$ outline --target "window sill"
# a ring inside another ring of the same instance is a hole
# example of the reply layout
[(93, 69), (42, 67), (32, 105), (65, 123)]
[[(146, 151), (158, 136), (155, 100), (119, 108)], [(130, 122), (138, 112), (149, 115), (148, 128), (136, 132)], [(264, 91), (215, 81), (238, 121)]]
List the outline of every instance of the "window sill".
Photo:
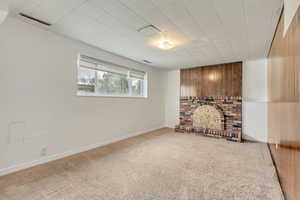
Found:
[(79, 93), (77, 92), (76, 96), (81, 97), (97, 97), (112, 98), (130, 98), (145, 99), (149, 97), (147, 96), (130, 96), (114, 95), (104, 95), (88, 93), (84, 94), (83, 93)]

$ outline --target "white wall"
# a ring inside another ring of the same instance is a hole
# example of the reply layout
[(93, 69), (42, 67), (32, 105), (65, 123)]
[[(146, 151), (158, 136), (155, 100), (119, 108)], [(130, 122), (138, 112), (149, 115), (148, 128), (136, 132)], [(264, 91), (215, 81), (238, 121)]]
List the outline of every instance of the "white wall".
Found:
[(265, 58), (261, 59), (245, 61), (243, 63), (243, 100), (248, 101), (265, 102), (268, 100), (267, 91), (267, 60), (268, 59)]
[[(0, 106), (0, 174), (6, 173), (58, 157), (70, 154), (146, 131), (156, 129), (164, 126), (164, 91), (161, 86), (164, 82), (164, 72), (109, 53), (47, 31), (39, 29), (12, 18), (8, 18), (0, 27), (0, 64), (1, 68), (0, 79), (0, 89), (1, 93)], [(147, 71), (149, 76), (149, 95), (148, 99), (138, 98), (114, 98), (92, 97), (76, 97), (76, 67), (77, 57), (79, 53), (123, 65)], [(47, 148), (47, 156), (41, 157), (42, 148)]]
[(254, 140), (262, 142), (267, 142), (267, 58), (255, 60), (247, 61), (243, 61), (243, 137), (246, 139)]
[(179, 116), (180, 96), (180, 70), (173, 70), (175, 71), (170, 71), (166, 72), (165, 77), (166, 75), (166, 83), (165, 102), (165, 126), (167, 127), (174, 128), (176, 124), (177, 126), (179, 123)]

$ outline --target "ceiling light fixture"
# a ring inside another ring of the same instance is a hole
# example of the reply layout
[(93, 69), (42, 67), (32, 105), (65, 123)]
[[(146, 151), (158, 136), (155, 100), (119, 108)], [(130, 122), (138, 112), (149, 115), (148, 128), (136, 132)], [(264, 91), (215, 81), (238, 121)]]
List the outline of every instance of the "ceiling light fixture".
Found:
[(157, 45), (160, 49), (167, 50), (171, 49), (175, 46), (174, 45), (171, 41), (167, 40), (160, 40)]

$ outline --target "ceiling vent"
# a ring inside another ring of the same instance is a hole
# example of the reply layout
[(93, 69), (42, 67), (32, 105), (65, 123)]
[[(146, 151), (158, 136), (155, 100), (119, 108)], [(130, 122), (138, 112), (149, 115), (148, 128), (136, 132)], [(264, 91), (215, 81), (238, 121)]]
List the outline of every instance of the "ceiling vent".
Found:
[(156, 35), (162, 32), (161, 31), (161, 30), (155, 26), (151, 24), (152, 25), (149, 25), (139, 28), (137, 31), (141, 33), (146, 36), (151, 36)]
[(143, 60), (144, 63), (148, 64), (152, 64), (152, 62), (147, 60)]
[(20, 16), (32, 21), (33, 21), (46, 26), (51, 26), (52, 24), (39, 19), (33, 17), (25, 14), (23, 13), (19, 13)]

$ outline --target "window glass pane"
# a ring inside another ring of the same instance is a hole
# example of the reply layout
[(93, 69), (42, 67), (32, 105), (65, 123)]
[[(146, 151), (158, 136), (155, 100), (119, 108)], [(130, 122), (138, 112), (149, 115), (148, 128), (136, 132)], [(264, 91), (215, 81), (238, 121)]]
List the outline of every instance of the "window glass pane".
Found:
[(143, 90), (144, 86), (143, 85), (143, 80), (139, 79), (131, 79), (131, 84), (132, 96), (145, 96), (142, 94), (144, 94)]
[(78, 72), (78, 90), (84, 92), (95, 92), (95, 81), (96, 79), (95, 74), (96, 76), (95, 70), (89, 69), (90, 68), (79, 67)]
[(77, 94), (85, 96), (85, 95), (100, 96), (113, 96), (136, 97), (144, 97), (147, 92), (145, 87), (147, 84), (146, 74), (145, 72), (132, 69), (111, 63), (103, 61), (89, 57), (81, 55), (79, 59), (78, 75), (77, 79), (78, 90)]
[(118, 95), (128, 95), (129, 90), (129, 86), (127, 77), (123, 75), (112, 73), (100, 71), (97, 71), (97, 90), (96, 88), (97, 93), (105, 95), (109, 95), (113, 94)]

